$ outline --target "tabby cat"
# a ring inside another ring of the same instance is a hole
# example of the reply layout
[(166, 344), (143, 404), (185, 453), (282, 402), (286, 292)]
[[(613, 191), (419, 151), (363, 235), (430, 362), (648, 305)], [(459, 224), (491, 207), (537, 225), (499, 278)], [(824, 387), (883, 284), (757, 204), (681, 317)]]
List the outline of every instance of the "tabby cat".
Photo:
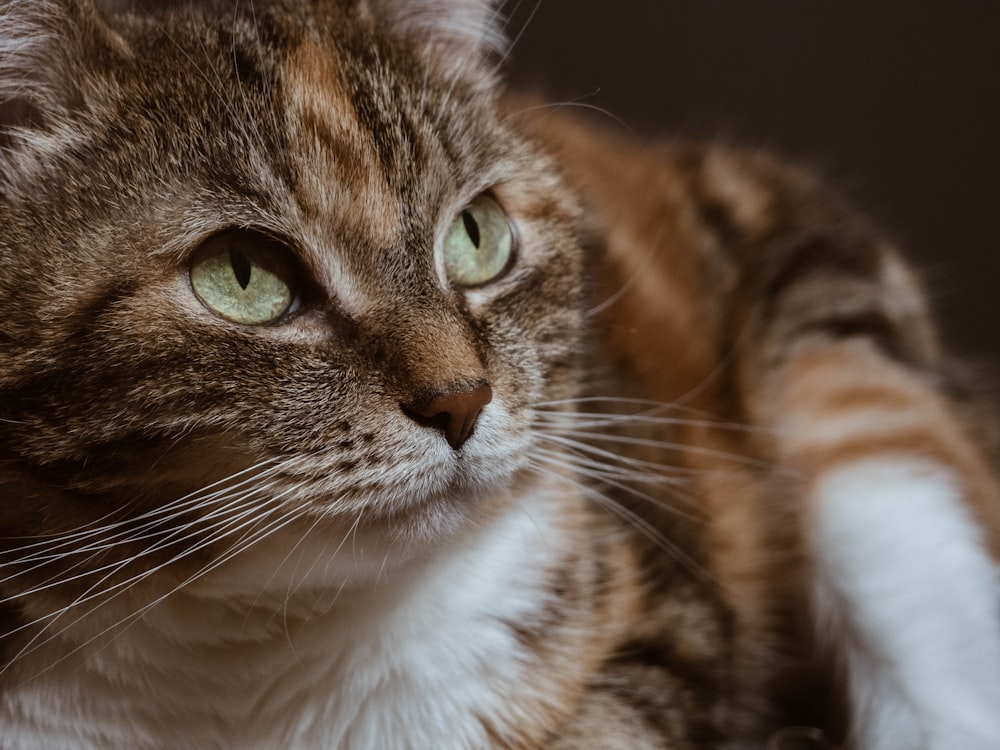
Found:
[(942, 350), (914, 275), (880, 234), (807, 175), (760, 154), (692, 143), (637, 144), (502, 89), (498, 10), (485, 0), (260, 0), (125, 4), (114, 12), (85, 0), (0, 0), (0, 633), (0, 749), (660, 750), (851, 747), (860, 750), (995, 750), (1000, 747), (1000, 621), (995, 560), (1000, 551), (1000, 507), (990, 426), (978, 396)]

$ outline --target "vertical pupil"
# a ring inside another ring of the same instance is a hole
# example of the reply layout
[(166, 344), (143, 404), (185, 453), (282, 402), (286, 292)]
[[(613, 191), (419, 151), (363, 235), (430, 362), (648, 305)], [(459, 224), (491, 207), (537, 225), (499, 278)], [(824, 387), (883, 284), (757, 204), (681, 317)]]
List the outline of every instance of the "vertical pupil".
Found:
[(478, 249), (480, 245), (480, 233), (478, 225), (475, 219), (469, 210), (464, 210), (461, 214), (464, 226), (470, 239), (475, 247)]
[(246, 289), (249, 283), (251, 275), (251, 266), (250, 262), (244, 253), (237, 249), (230, 250), (230, 262), (235, 276), (242, 289)]

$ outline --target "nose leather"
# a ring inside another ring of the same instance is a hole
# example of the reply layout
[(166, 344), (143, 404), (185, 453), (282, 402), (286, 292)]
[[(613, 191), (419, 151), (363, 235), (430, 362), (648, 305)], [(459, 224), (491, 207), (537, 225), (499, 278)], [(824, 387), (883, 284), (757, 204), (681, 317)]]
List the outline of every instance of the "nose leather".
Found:
[(492, 390), (487, 383), (482, 382), (475, 385), (446, 390), (438, 393), (421, 405), (417, 406), (403, 404), (402, 409), (408, 416), (419, 424), (439, 429), (451, 447), (456, 450), (460, 449), (472, 434), (477, 419), (482, 410), (492, 399)]

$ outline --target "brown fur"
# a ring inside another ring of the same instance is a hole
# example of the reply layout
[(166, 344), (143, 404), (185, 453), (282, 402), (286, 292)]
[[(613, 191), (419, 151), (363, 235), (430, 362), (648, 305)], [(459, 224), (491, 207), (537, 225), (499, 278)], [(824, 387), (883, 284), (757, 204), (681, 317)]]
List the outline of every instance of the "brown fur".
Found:
[[(511, 410), (509, 429), (531, 436), (527, 456), (560, 475), (559, 530), (574, 542), (556, 555), (543, 605), (532, 620), (503, 620), (527, 669), (521, 686), (505, 687), (505, 713), (475, 716), (490, 748), (663, 749), (759, 747), (785, 724), (819, 724), (837, 741), (846, 736), (836, 677), (815, 654), (807, 621), (809, 488), (821, 472), (855, 455), (894, 451), (934, 457), (957, 470), (994, 553), (1000, 554), (1000, 506), (987, 446), (954, 394), (964, 389), (939, 344), (918, 284), (888, 242), (810, 177), (760, 154), (692, 143), (637, 144), (503, 93), (487, 58), (465, 32), (485, 21), (478, 3), (463, 4), (462, 24), (436, 36), (424, 16), (391, 12), (392, 4), (321, 0), (193, 7), (102, 20), (84, 0), (50, 0), (20, 22), (38, 51), (58, 50), (66, 62), (0, 91), (0, 487), (7, 497), (0, 514), (5, 662), (15, 671), (30, 633), (45, 632), (45, 617), (98, 587), (128, 584), (134, 612), (195, 578), (241, 543), (236, 532), (216, 533), (210, 506), (185, 508), (175, 519), (144, 526), (162, 508), (215, 482), (238, 487), (239, 472), (262, 462), (279, 467), (245, 534), (266, 539), (267, 525), (291, 512), (294, 532), (359, 539), (387, 559), (390, 576), (488, 525), (539, 482), (523, 455), (505, 456), (506, 463), (438, 476), (416, 451), (408, 407), (486, 381)], [(299, 308), (273, 326), (241, 327), (213, 315), (189, 291), (190, 254), (209, 236), (247, 226), (284, 242), (302, 280)], [(458, 209), (487, 190), (517, 225), (517, 255), (510, 271), (489, 285), (467, 291), (441, 281), (434, 248)], [(609, 417), (582, 440), (594, 453), (558, 445), (553, 461), (537, 452), (560, 416), (579, 421), (586, 411)], [(93, 526), (100, 554), (82, 550), (33, 566), (25, 539), (65, 539)], [(886, 413), (885, 429), (853, 430), (833, 443), (810, 428), (856, 412)], [(82, 611), (81, 640), (106, 626), (101, 597)], [(121, 527), (145, 530), (111, 546)], [(26, 12), (11, 0), (0, 0), (0, 13)], [(0, 693), (18, 689), (0, 674)]]

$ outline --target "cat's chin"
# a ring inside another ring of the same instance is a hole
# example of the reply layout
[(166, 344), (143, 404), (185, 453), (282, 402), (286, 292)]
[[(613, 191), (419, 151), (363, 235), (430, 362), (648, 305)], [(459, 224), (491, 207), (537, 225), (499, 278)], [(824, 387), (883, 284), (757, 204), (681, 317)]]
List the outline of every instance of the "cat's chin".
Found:
[(338, 508), (339, 502), (331, 500), (329, 506), (311, 514), (319, 519), (317, 528), (325, 528), (324, 533), (335, 533), (343, 529), (346, 521), (354, 532), (362, 528), (380, 540), (386, 540), (399, 551), (437, 544), (503, 513), (517, 492), (512, 486), (528, 484), (525, 472), (512, 461), (508, 467), (498, 467), (489, 472), (479, 471), (472, 479), (464, 472), (457, 472), (437, 482), (423, 482), (419, 490), (407, 487), (383, 493), (374, 493), (360, 500), (361, 511), (346, 515)]
[(465, 456), (444, 455), (423, 460), (423, 471), (400, 482), (356, 488), (349, 494), (322, 492), (322, 483), (289, 503), (288, 520), (254, 544), (251, 557), (273, 558), (270, 565), (280, 564), (285, 557), (294, 558), (298, 549), (312, 549), (307, 567), (329, 570), (343, 568), (353, 577), (367, 578), (369, 573), (383, 574), (395, 564), (406, 564), (483, 528), (506, 514), (517, 498), (532, 497), (535, 486), (547, 481), (524, 467), (524, 449), (512, 443), (504, 454), (485, 457), (471, 451)]
[(516, 505), (535, 495), (541, 497), (551, 492), (551, 480), (520, 471), (503, 489), (491, 492), (444, 492), (412, 497), (409, 506), (388, 514), (370, 513), (355, 519), (344, 515), (303, 513), (301, 517), (233, 555), (224, 563), (185, 587), (199, 596), (214, 598), (246, 597), (258, 601), (270, 590), (285, 598), (289, 591), (300, 591), (309, 596), (326, 596), (321, 593), (376, 585), (402, 575), (457, 546), (467, 544), (507, 516), (524, 510)]

